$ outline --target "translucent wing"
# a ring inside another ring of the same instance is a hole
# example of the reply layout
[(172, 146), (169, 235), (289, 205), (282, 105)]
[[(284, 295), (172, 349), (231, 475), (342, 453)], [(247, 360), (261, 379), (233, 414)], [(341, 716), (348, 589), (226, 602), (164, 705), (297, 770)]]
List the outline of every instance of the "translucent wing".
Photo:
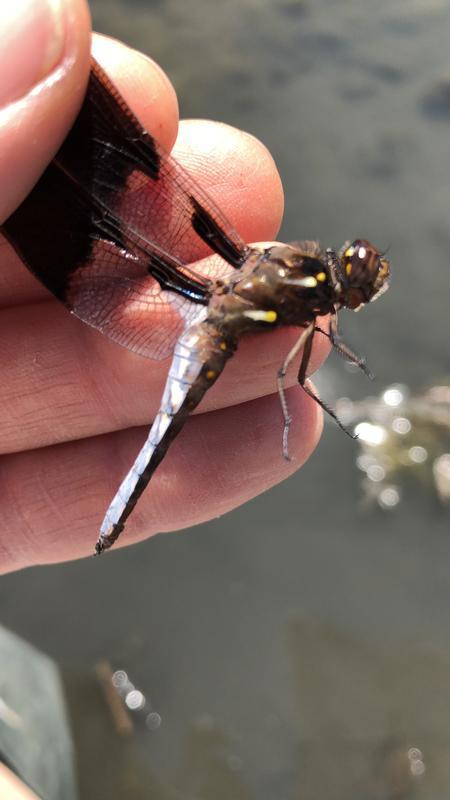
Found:
[(219, 273), (228, 274), (231, 267), (239, 268), (247, 256), (247, 246), (207, 195), (181, 166), (163, 150), (143, 128), (101, 68), (93, 62), (85, 101), (72, 129), (55, 158), (24, 202), (4, 225), (3, 231), (32, 272), (80, 318), (130, 349), (153, 358), (166, 358), (184, 326), (209, 299), (211, 283), (208, 277), (188, 270), (187, 264), (211, 252), (220, 257), (214, 260)]

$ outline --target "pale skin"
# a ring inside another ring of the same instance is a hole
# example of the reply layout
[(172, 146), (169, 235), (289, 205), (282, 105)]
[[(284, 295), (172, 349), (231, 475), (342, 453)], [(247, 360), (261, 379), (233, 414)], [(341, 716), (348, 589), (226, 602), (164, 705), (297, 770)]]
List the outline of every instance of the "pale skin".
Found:
[[(52, 563), (91, 555), (105, 509), (139, 449), (158, 406), (168, 364), (137, 357), (71, 316), (26, 270), (4, 240), (0, 239), (0, 341), (1, 345), (0, 420), (0, 572), (6, 572), (35, 564)], [(308, 459), (318, 442), (322, 427), (322, 410), (298, 387), (285, 392), (292, 417), (289, 442), (290, 463), (282, 458), (283, 420), (276, 386), (277, 372), (300, 332), (285, 330), (243, 340), (236, 356), (181, 433), (144, 494), (117, 546), (124, 546), (163, 531), (177, 530), (224, 514), (289, 476)], [(173, 86), (154, 62), (118, 42), (95, 35), (92, 50), (146, 128), (200, 181), (248, 243), (274, 240), (284, 211), (282, 188), (274, 162), (262, 144), (244, 132), (217, 123), (201, 120), (178, 122), (178, 107)], [(82, 100), (89, 67), (90, 37), (89, 20), (83, 0), (66, 0), (70, 14), (63, 48), (49, 72), (41, 76), (40, 91), (28, 92), (19, 87), (0, 112), (0, 150), (8, 156), (0, 162), (1, 222), (28, 192), (66, 134)], [(316, 335), (310, 371), (317, 369), (328, 353), (328, 342)], [(296, 383), (296, 363), (285, 380), (288, 387)], [(33, 46), (33, 36), (24, 48), (27, 56)]]
[(4, 765), (0, 764), (0, 796), (3, 797), (8, 798), (8, 800), (39, 800), (38, 796), (16, 776)]

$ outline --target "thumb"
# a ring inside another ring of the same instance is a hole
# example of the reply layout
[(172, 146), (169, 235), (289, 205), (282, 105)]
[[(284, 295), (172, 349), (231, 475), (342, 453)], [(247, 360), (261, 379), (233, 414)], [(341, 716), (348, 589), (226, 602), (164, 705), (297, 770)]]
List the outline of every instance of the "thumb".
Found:
[(6, 219), (25, 197), (56, 152), (68, 131), (81, 104), (89, 71), (90, 35), (90, 19), (85, 0), (15, 0), (0, 5), (0, 223)]

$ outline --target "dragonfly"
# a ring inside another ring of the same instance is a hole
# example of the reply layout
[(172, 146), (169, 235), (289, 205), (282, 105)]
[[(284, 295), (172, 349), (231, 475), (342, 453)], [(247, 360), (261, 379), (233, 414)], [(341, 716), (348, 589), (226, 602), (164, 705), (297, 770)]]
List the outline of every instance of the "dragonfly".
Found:
[[(284, 380), (289, 365), (301, 352), (298, 383), (340, 424), (334, 412), (315, 394), (306, 379), (315, 334), (327, 335), (335, 349), (368, 373), (364, 360), (353, 353), (338, 336), (337, 313), (343, 307), (354, 311), (379, 296), (389, 285), (390, 263), (366, 238), (349, 241), (338, 251), (308, 240), (264, 247), (251, 246), (244, 241), (205, 191), (141, 124), (100, 65), (92, 60), (87, 90), (81, 110), (61, 148), (25, 200), (3, 225), (3, 232), (30, 271), (77, 317), (132, 351), (146, 357), (160, 360), (172, 357), (160, 406), (145, 442), (107, 510), (94, 550), (98, 555), (112, 546), (123, 530), (126, 521), (175, 437), (235, 352), (242, 335), (288, 326), (300, 328), (298, 340), (288, 353), (276, 376), (283, 417), (283, 455), (288, 458), (288, 433), (291, 420), (284, 390)], [(214, 274), (189, 267), (198, 257), (198, 244), (214, 257)], [(330, 315), (327, 330), (318, 326), (318, 317)]]

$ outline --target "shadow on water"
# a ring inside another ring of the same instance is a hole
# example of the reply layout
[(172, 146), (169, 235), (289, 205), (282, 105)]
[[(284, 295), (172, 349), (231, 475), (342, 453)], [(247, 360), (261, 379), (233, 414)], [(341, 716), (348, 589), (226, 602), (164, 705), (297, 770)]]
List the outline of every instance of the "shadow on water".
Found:
[[(0, 587), (2, 622), (47, 651), (63, 668), (73, 721), (83, 800), (114, 797), (215, 800), (310, 800), (436, 799), (447, 791), (450, 735), (449, 516), (419, 490), (392, 514), (361, 510), (354, 442), (328, 427), (317, 452), (299, 475), (238, 511), (183, 534), (161, 537), (104, 559), (38, 569), (4, 578)], [(283, 239), (315, 238), (332, 247), (362, 235), (389, 249), (395, 275), (391, 291), (380, 305), (342, 323), (349, 341), (365, 353), (380, 379), (373, 388), (331, 358), (317, 382), (329, 400), (344, 394), (358, 399), (396, 380), (417, 388), (448, 372), (450, 152), (448, 7), (444, 2), (386, 0), (370, 5), (348, 0), (331, 4), (323, 0), (229, 0), (227, 4), (96, 0), (92, 4), (95, 26), (149, 53), (166, 69), (179, 92), (182, 116), (213, 117), (250, 130), (268, 145), (278, 163), (287, 193)], [(125, 669), (161, 717), (161, 726), (152, 731), (134, 714), (132, 736), (118, 735), (94, 674), (94, 665), (105, 657), (115, 669)]]

